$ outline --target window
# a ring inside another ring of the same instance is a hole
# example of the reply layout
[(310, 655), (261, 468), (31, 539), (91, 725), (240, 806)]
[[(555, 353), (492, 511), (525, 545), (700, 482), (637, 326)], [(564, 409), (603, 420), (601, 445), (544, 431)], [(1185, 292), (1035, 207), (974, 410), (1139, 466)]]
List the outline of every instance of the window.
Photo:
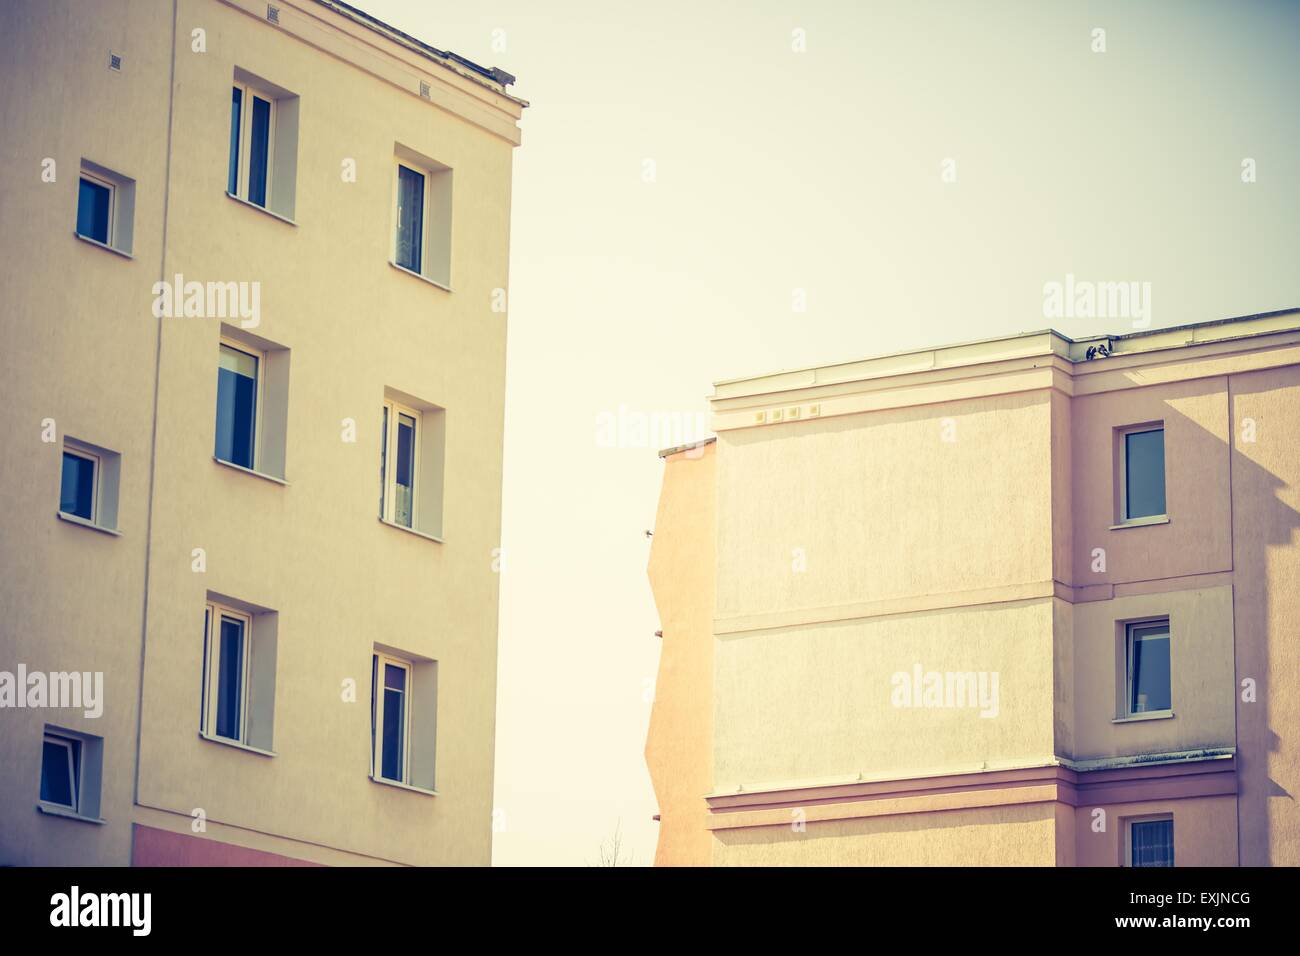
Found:
[(38, 807), (42, 812), (99, 822), (103, 738), (76, 732), (46, 724), (43, 734), (41, 769)]
[(232, 87), (228, 160), (227, 193), (233, 197), (291, 219), (294, 214), (299, 97), (241, 70), (236, 70)]
[(1130, 865), (1134, 867), (1174, 867), (1174, 826), (1172, 818), (1134, 821), (1129, 824), (1130, 852)]
[(260, 355), (224, 343), (220, 345), (218, 381), (216, 439), (215, 455), (220, 459), (249, 469), (254, 469), (254, 445), (257, 428), (259, 366), (261, 361)]
[(391, 256), (393, 264), (445, 288), (450, 286), (452, 170), (435, 160), (398, 145), (396, 154), (393, 215), (394, 238)]
[(371, 777), (379, 782), (393, 783), (432, 792), (436, 781), (434, 776), (437, 666), (435, 661), (387, 648), (377, 647), (372, 656)]
[(210, 594), (204, 609), (203, 682), (200, 704), (200, 732), (207, 738), (269, 751), (271, 746), (274, 697), (277, 615), (271, 611)]
[(376, 653), (372, 662), (372, 699), (374, 706), (372, 721), (372, 748), (375, 776), (391, 781), (403, 783), (408, 782), (409, 724), (410, 712), (408, 691), (411, 667), (408, 663)]
[(381, 484), (379, 514), (381, 520), (437, 538), (442, 535), (443, 452), (445, 439), (444, 410), (426, 403), (419, 403), (407, 396), (403, 402), (391, 396), (383, 403), (380, 445), (380, 470)]
[(83, 172), (80, 179), (77, 216), (77, 230), (78, 234), (104, 244), (109, 244), (113, 189), (112, 184), (94, 178)]
[(219, 344), (214, 455), (218, 461), (282, 481), (284, 477), (288, 389), (288, 350), (247, 333), (223, 325)]
[(97, 498), (96, 477), (99, 468), (98, 458), (90, 453), (65, 447), (63, 454), (60, 500), (60, 511), (94, 523)]
[(40, 796), (43, 802), (77, 811), (80, 803), (80, 783), (81, 741), (47, 732), (44, 736)]
[(1123, 459), (1121, 494), (1121, 521), (1130, 521), (1144, 518), (1163, 517), (1166, 513), (1164, 453), (1164, 428), (1143, 426), (1121, 432)]
[(135, 182), (102, 166), (83, 159), (81, 166), (77, 197), (76, 236), (128, 256), (132, 249)]
[(1126, 625), (1126, 698), (1127, 716), (1171, 711), (1171, 677), (1170, 628), (1168, 619), (1134, 623)]
[(118, 490), (120, 479), (120, 455), (107, 449), (65, 436), (62, 451), (58, 514), (61, 518), (101, 530), (117, 533)]

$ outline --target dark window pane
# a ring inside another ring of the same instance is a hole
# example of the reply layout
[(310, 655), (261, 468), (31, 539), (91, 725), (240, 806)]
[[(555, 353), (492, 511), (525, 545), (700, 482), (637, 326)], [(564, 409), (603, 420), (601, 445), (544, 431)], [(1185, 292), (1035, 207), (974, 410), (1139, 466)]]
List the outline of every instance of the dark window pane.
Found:
[(93, 520), (94, 462), (89, 459), (65, 452), (63, 456), (60, 498), (60, 511), (89, 520)]
[(394, 521), (406, 527), (412, 527), (413, 511), (413, 484), (415, 429), (415, 419), (410, 416), (398, 413), (395, 506)]
[(74, 797), (75, 783), (70, 765), (69, 754), (70, 743), (57, 742), (46, 739), (43, 746), (43, 753), (40, 796), (41, 800), (69, 807), (75, 808)]
[(416, 272), (421, 271), (424, 197), (424, 175), (399, 164), (398, 196), (397, 264)]
[(380, 518), (385, 518), (385, 499), (387, 475), (386, 470), (388, 427), (389, 422), (387, 406), (384, 406), (382, 412), (381, 449), (380, 477), (381, 491), (379, 509)]
[(373, 655), (372, 660), (371, 691), (371, 700), (372, 704), (371, 711), (371, 765), (374, 766), (376, 721), (377, 695), (377, 679), (378, 655)]
[(405, 690), (406, 682), (406, 671), (404, 668), (389, 664), (385, 666), (385, 688), (397, 690)]
[(264, 208), (266, 204), (270, 129), (270, 102), (253, 95), (250, 138), (249, 185), (248, 200)]
[(238, 186), (239, 145), (242, 99), (242, 90), (236, 87), (232, 91), (232, 103), (230, 137), (228, 180), (228, 191), (233, 194), (237, 194)]
[(223, 345), (220, 349), (215, 452), (217, 458), (249, 469), (253, 469), (258, 358)]
[(240, 724), (243, 684), (244, 656), (244, 627), (242, 622), (222, 617), (220, 624), (220, 642), (218, 670), (216, 735), (232, 739), (240, 739)]
[(83, 178), (80, 181), (77, 217), (77, 232), (81, 235), (106, 244), (109, 240), (109, 218), (110, 190), (106, 187)]
[(404, 695), (401, 691), (384, 689), (382, 776), (390, 780), (403, 781), (404, 715), (403, 709)]
[(1163, 429), (1127, 434), (1125, 438), (1126, 446), (1126, 486), (1127, 518), (1135, 518), (1165, 514), (1164, 434)]
[(1132, 713), (1170, 710), (1171, 706), (1171, 692), (1170, 645), (1167, 625), (1147, 628), (1134, 628), (1131, 652), (1131, 690), (1130, 709)]
[(1132, 857), (1132, 867), (1174, 867), (1173, 820), (1152, 821), (1136, 822), (1131, 825)]

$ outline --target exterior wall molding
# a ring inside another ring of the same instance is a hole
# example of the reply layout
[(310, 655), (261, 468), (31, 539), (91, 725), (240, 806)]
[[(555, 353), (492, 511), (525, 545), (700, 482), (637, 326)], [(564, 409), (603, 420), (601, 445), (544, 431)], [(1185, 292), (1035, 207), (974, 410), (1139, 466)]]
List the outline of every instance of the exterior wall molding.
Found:
[(1234, 750), (1219, 749), (1078, 762), (1056, 756), (1038, 764), (971, 771), (967, 769), (903, 778), (776, 785), (707, 795), (707, 830), (790, 825), (792, 809), (800, 809), (806, 822), (1056, 802), (1070, 807), (1216, 796), (1232, 796), (1238, 792)]
[[(280, 9), (279, 24), (268, 24), (265, 17), (267, 3), (258, 0), (220, 0), (225, 4), (286, 34), (447, 111), (518, 147), (522, 135), (517, 123), (527, 102), (509, 95), (485, 79), (477, 78), (450, 63), (416, 51), (358, 20), (344, 15), (331, 5), (311, 3), (306, 0), (276, 0)], [(428, 87), (428, 97), (421, 97), (422, 83)]]
[[(1300, 364), (1300, 321), (1294, 312), (1243, 321), (1236, 334), (1203, 342), (1196, 331), (1161, 330), (1168, 340), (1155, 338), (1151, 347), (1140, 351), (1112, 353), (1109, 357), (1090, 361), (1073, 358), (1074, 342), (1052, 331), (840, 365), (717, 383), (711, 401), (713, 431), (717, 431), (1035, 391), (1054, 390), (1073, 397)], [(1219, 328), (1235, 328), (1230, 322)]]

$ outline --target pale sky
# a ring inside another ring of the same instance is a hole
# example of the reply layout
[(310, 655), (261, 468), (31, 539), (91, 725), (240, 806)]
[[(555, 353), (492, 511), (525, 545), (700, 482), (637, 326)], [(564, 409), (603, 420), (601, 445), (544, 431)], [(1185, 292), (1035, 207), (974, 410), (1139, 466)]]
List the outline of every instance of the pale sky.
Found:
[[(657, 448), (693, 437), (597, 427), (619, 413), (670, 416), (693, 432), (715, 380), (1050, 327), (1072, 335), (1132, 331), (1126, 320), (1055, 320), (1044, 317), (1043, 284), (1065, 280), (1150, 282), (1152, 328), (1300, 306), (1300, 182), (1300, 2), (868, 2), (440, 2), (353, 0), (355, 6), (433, 45), (518, 75), (512, 92), (530, 101), (514, 166), (495, 801), (505, 826), (493, 842), (496, 865), (590, 864), (618, 825), (633, 864), (653, 862), (657, 811), (643, 756), (660, 627), (644, 573), (662, 473)], [(1256, 182), (1242, 183), (1244, 159), (1253, 159)], [(794, 30), (805, 30), (806, 52), (792, 51)], [(1095, 28), (1105, 29), (1105, 52), (1093, 52)], [(941, 179), (946, 159), (955, 160), (956, 182)], [(792, 308), (796, 289), (805, 290), (806, 312)]]

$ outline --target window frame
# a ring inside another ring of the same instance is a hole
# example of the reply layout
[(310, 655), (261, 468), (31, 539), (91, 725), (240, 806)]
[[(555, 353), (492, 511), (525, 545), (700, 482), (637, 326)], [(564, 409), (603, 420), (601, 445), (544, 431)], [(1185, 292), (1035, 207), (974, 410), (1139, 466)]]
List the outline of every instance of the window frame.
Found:
[(1133, 858), (1135, 846), (1133, 836), (1134, 825), (1169, 821), (1170, 827), (1170, 868), (1176, 868), (1177, 863), (1176, 848), (1176, 828), (1173, 812), (1132, 817), (1124, 819), (1124, 844), (1122, 865), (1129, 868), (1164, 868), (1162, 867), (1139, 867), (1135, 865)]
[(92, 236), (84, 234), (77, 230), (77, 234), (80, 238), (112, 248), (116, 250), (116, 243), (117, 193), (118, 187), (117, 183), (103, 176), (87, 170), (83, 164), (79, 171), (78, 194), (78, 216), (80, 211), (80, 180), (85, 179), (108, 190), (108, 206), (105, 239), (102, 241)]
[(84, 742), (46, 730), (43, 734), (42, 745), (41, 782), (43, 782), (45, 773), (44, 746), (48, 742), (65, 748), (67, 755), (69, 792), (73, 801), (71, 805), (40, 797), (40, 802), (46, 806), (55, 807), (79, 814), (82, 803), (81, 794), (82, 775), (80, 765), (81, 756), (84, 751)]
[[(76, 445), (70, 446), (66, 439), (63, 444), (60, 459), (59, 513), (75, 520), (86, 521), (98, 526), (101, 511), (100, 506), (101, 477), (103, 464), (101, 455)], [(77, 457), (89, 460), (92, 465), (91, 515), (86, 519), (72, 512), (64, 511), (62, 507), (62, 457), (70, 454)]]
[[(248, 747), (249, 693), (251, 684), (253, 625), (253, 615), (210, 600), (205, 603), (204, 630), (204, 668), (201, 709), (201, 734), (211, 739)], [(218, 685), (220, 674), (220, 649), (214, 639), (218, 637), (222, 618), (229, 618), (243, 624), (241, 656), (239, 738), (232, 738), (217, 732)]]
[[(1173, 674), (1174, 666), (1171, 618), (1167, 616), (1158, 616), (1124, 622), (1124, 676), (1122, 717), (1129, 718), (1173, 714)], [(1165, 629), (1163, 639), (1168, 642), (1169, 654), (1169, 708), (1138, 711), (1133, 709), (1134, 701), (1133, 670), (1134, 658), (1133, 649), (1136, 640), (1146, 640), (1147, 638), (1137, 638), (1134, 633), (1141, 628), (1148, 628), (1157, 625), (1163, 625)]]
[[(392, 206), (391, 210), (392, 218), (390, 260), (396, 267), (428, 279), (428, 265), (431, 187), (431, 171), (400, 157), (394, 157)], [(423, 183), (422, 192), (420, 239), (421, 256), (418, 267), (414, 269), (401, 263), (398, 258), (398, 237), (400, 229), (400, 196), (401, 176), (400, 171), (403, 167), (421, 176)]]
[[(267, 351), (222, 334), (219, 338), (218, 357), (218, 371), (220, 375), (220, 351), (223, 346), (252, 357), (257, 361), (257, 368), (255, 386), (255, 410), (253, 426), (252, 456), (250, 464), (246, 470), (261, 473), (262, 461), (263, 418), (265, 407), (265, 392)], [(216, 420), (214, 417), (214, 457), (225, 464), (240, 468), (244, 466), (216, 455)]]
[[(371, 776), (377, 781), (411, 786), (411, 730), (413, 705), (414, 673), (413, 662), (376, 650), (372, 658), (372, 735)], [(405, 674), (404, 688), (401, 692), (404, 710), (402, 724), (402, 780), (390, 778), (383, 775), (383, 736), (382, 732), (384, 711), (384, 670), (389, 665), (402, 669)]]
[[(272, 211), (272, 199), (274, 184), (274, 160), (278, 98), (262, 86), (237, 80), (232, 81), (231, 88), (241, 90), (239, 134), (236, 163), (237, 169), (236, 189), (232, 194), (229, 189), (229, 170), (227, 169), (227, 194), (264, 210)], [(266, 170), (266, 190), (263, 204), (252, 200), (249, 193), (251, 161), (251, 139), (254, 96), (269, 103)]]
[[(385, 473), (381, 489), (381, 519), (387, 523), (411, 530), (418, 530), (416, 505), (420, 476), (419, 455), (424, 426), (421, 411), (386, 397), (382, 403), (383, 413), (387, 420), (383, 428), (384, 433), (381, 437), (381, 465)], [(397, 438), (400, 415), (406, 415), (415, 421), (415, 429), (411, 453), (411, 525), (404, 525), (396, 520), (397, 458)]]
[[(1160, 478), (1165, 497), (1165, 508), (1163, 512), (1155, 515), (1133, 516), (1129, 515), (1128, 489), (1129, 479), (1128, 436), (1158, 431), (1162, 433), (1162, 452), (1168, 452), (1164, 437), (1165, 430), (1164, 422), (1150, 422), (1142, 424), (1126, 426), (1118, 429), (1120, 466), (1118, 495), (1119, 507), (1118, 524), (1129, 524), (1154, 523), (1168, 518), (1169, 506), (1168, 502), (1167, 467), (1163, 469)], [(1167, 456), (1162, 453), (1162, 460), (1167, 460)]]

